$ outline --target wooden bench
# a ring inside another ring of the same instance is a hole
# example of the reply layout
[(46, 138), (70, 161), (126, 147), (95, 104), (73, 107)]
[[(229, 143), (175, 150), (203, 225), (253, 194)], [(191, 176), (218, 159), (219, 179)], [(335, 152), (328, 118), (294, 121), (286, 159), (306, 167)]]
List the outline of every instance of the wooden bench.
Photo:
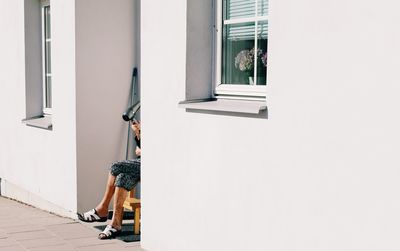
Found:
[(135, 188), (131, 191), (130, 191), (124, 203), (123, 208), (129, 210), (134, 211), (134, 234), (137, 235), (140, 233), (140, 217), (141, 203), (140, 199), (135, 198)]

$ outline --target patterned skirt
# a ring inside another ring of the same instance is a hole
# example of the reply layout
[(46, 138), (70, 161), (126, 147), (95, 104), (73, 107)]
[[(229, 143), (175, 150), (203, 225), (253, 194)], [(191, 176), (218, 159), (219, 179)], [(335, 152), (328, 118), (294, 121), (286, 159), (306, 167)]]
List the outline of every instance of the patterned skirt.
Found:
[(111, 176), (112, 175), (116, 177), (115, 182), (115, 186), (117, 187), (121, 187), (127, 190), (128, 191), (132, 190), (137, 184), (140, 180), (140, 164), (141, 166), (140, 158), (137, 159), (120, 161), (113, 163), (110, 169)]

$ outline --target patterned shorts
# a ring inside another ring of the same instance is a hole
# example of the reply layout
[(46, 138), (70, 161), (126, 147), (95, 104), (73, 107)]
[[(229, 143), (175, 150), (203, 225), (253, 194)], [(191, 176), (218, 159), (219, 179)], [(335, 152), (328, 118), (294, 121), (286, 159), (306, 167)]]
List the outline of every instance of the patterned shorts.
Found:
[(121, 187), (127, 190), (128, 191), (132, 190), (137, 184), (140, 180), (140, 164), (141, 166), (140, 158), (132, 160), (126, 160), (113, 163), (110, 169), (112, 169), (110, 171), (111, 175), (116, 176), (115, 182), (115, 186), (117, 187)]

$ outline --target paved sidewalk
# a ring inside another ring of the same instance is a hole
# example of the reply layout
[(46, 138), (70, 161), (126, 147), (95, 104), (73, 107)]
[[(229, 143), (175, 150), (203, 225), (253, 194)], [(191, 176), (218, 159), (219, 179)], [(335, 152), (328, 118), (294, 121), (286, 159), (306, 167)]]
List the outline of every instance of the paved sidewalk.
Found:
[(125, 242), (118, 240), (98, 240), (97, 238), (99, 231), (94, 228), (90, 225), (82, 224), (77, 221), (67, 218), (60, 217), (24, 204), (0, 197), (0, 250), (15, 251), (25, 250), (40, 251), (68, 251), (72, 250), (87, 251), (120, 251), (118, 250), (144, 251), (140, 246), (139, 242)]

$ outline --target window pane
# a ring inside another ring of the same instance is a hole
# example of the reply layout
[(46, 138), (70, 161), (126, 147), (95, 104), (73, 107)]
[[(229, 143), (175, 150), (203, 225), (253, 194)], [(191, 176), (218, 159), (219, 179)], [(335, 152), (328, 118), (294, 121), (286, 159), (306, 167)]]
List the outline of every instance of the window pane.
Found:
[(268, 22), (266, 21), (261, 21), (263, 22), (258, 22), (257, 31), (258, 29), (257, 36), (258, 57), (257, 60), (257, 85), (266, 85), (267, 81), (267, 53), (268, 31)]
[(51, 35), (50, 29), (51, 31), (50, 14), (50, 6), (46, 6), (44, 9), (45, 15), (45, 33), (46, 39), (47, 39), (51, 38), (50, 33)]
[(254, 17), (255, 15), (255, 0), (224, 0), (224, 6), (225, 6), (224, 10), (224, 14), (225, 20), (230, 19), (240, 18), (249, 17)]
[(46, 41), (46, 45), (45, 48), (46, 46), (45, 50), (46, 49), (45, 53), (46, 59), (45, 57), (46, 62), (45, 60), (46, 66), (46, 74), (50, 74), (51, 72), (51, 43), (49, 40), (47, 43)]
[(264, 16), (268, 15), (268, 0), (258, 0), (258, 4), (257, 8), (258, 12), (258, 16)]
[(234, 24), (224, 26), (223, 32), (222, 57), (222, 84), (252, 84), (254, 75), (254, 51), (255, 23)]
[(52, 88), (51, 77), (46, 77), (46, 85), (45, 89), (46, 91), (46, 95), (45, 99), (46, 101), (45, 108), (52, 108), (52, 97), (51, 92), (52, 94)]

